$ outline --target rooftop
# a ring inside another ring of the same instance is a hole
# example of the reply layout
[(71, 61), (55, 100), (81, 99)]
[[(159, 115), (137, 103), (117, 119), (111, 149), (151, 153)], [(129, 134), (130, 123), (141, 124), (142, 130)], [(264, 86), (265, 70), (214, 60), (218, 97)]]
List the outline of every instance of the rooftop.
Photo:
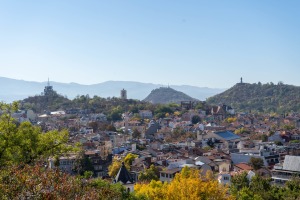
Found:
[(237, 135), (230, 131), (222, 131), (218, 132), (215, 132), (215, 134), (221, 137), (226, 140), (231, 140), (240, 139), (240, 136)]
[(284, 161), (283, 166), (283, 170), (295, 171), (300, 172), (300, 156), (296, 156), (286, 155)]

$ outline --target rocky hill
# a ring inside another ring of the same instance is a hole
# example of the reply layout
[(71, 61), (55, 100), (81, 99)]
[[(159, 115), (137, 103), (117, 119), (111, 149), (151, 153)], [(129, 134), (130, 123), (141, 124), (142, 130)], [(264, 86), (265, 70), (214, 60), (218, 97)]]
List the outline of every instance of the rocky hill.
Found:
[(187, 95), (182, 92), (180, 92), (169, 87), (160, 87), (160, 88), (152, 90), (150, 94), (144, 99), (144, 101), (149, 102), (156, 104), (161, 103), (159, 104), (175, 103), (179, 103), (182, 101), (193, 101), (197, 100)]
[(281, 113), (294, 111), (296, 112), (300, 112), (300, 87), (298, 86), (287, 85), (282, 83), (275, 84), (271, 83), (264, 84), (258, 83), (259, 84), (238, 83), (231, 88), (222, 93), (219, 94), (207, 99), (207, 102), (211, 104), (225, 104), (230, 105), (234, 108), (239, 111), (243, 111), (274, 112)]

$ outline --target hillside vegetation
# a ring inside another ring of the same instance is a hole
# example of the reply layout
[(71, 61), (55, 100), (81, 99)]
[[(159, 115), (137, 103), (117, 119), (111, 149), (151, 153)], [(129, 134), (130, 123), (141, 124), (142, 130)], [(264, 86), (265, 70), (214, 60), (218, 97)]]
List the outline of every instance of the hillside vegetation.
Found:
[(156, 104), (162, 104), (175, 103), (179, 103), (182, 101), (193, 101), (197, 100), (187, 95), (182, 92), (180, 92), (168, 87), (160, 87), (160, 88), (152, 90), (150, 94), (144, 99), (144, 101)]
[(300, 87), (297, 86), (287, 85), (280, 82), (277, 84), (270, 83), (264, 84), (259, 83), (257, 84), (239, 83), (235, 85), (231, 88), (220, 94), (214, 96), (208, 99), (207, 102), (213, 104), (219, 104), (223, 103), (231, 106), (239, 111), (244, 111), (271, 112), (282, 113), (294, 111), (295, 112), (300, 112)]

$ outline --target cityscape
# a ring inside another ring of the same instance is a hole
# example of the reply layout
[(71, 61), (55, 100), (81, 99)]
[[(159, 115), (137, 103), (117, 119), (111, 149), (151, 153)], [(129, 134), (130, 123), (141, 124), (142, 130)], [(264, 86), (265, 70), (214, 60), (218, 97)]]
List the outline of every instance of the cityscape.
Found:
[(191, 1), (66, 1), (53, 0), (48, 2), (28, 1), (0, 2), (0, 25), (3, 29), (0, 33), (0, 140), (0, 199), (39, 199), (92, 200), (98, 199), (131, 200), (296, 200), (300, 199), (300, 86), (299, 77), (300, 17), (298, 1)]

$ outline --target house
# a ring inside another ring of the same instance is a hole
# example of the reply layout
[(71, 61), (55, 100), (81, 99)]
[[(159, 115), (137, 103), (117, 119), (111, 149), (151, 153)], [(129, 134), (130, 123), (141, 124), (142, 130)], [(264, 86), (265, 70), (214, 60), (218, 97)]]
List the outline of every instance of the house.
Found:
[(281, 135), (280, 131), (276, 131), (273, 135), (268, 137), (268, 141), (271, 142), (280, 141), (278, 142), (284, 143), (285, 142)]
[(279, 162), (279, 154), (276, 150), (274, 146), (262, 144), (257, 144), (260, 145), (259, 148), (260, 149), (241, 149), (240, 152), (236, 153), (231, 153), (231, 160), (232, 160), (234, 164), (243, 163), (249, 163), (251, 158), (251, 157), (260, 158), (263, 160), (264, 164), (264, 166), (268, 167), (273, 165)]
[(153, 116), (152, 111), (148, 110), (141, 110), (140, 109), (139, 114), (142, 119), (151, 119)]
[(254, 170), (253, 169), (249, 164), (245, 163), (239, 163), (235, 165), (234, 164), (234, 168), (233, 166), (235, 172), (243, 172), (244, 171), (249, 172), (250, 170)]
[(237, 144), (239, 143), (241, 137), (237, 135), (230, 131), (212, 131), (214, 132), (209, 132), (205, 135), (202, 137), (205, 139), (212, 139), (213, 141), (218, 140), (223, 142), (226, 149), (230, 149), (237, 148)]
[[(56, 168), (57, 167), (62, 171), (67, 173), (70, 174), (74, 174), (75, 172), (75, 165), (78, 158), (77, 155), (74, 154), (74, 155), (63, 156), (59, 157), (58, 162), (59, 163), (55, 164), (56, 160), (53, 158), (49, 158), (49, 168), (52, 169)], [(58, 166), (55, 165), (59, 164), (58, 165)]]
[(229, 173), (225, 172), (221, 172), (220, 174), (219, 172), (218, 178), (218, 182), (221, 184), (226, 185), (230, 185), (231, 183), (231, 175)]
[(218, 163), (219, 167), (219, 171), (220, 173), (225, 172), (230, 172), (231, 167), (231, 163), (228, 161), (225, 161)]
[(93, 151), (87, 151), (85, 152), (85, 156), (89, 158), (94, 169), (94, 176), (97, 177), (103, 177), (108, 176), (108, 167), (112, 162), (112, 158), (111, 154), (109, 155), (104, 159), (101, 157), (100, 152), (99, 150), (95, 150)]
[(175, 174), (180, 172), (181, 170), (181, 168), (177, 167), (179, 168), (167, 169), (169, 170), (160, 171), (160, 181), (163, 182), (171, 182), (175, 176)]

